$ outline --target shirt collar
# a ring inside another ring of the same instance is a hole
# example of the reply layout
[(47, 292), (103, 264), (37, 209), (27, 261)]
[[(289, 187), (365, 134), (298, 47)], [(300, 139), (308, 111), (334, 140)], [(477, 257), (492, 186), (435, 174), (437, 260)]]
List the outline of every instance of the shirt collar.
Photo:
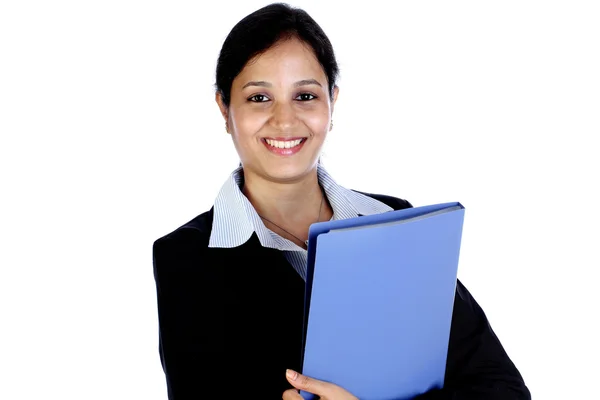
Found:
[[(213, 224), (209, 241), (209, 247), (221, 247), (228, 248), (240, 246), (249, 240), (255, 231), (262, 246), (282, 250), (296, 251), (301, 248), (292, 242), (274, 233), (266, 227), (250, 202), (242, 192), (240, 186), (243, 179), (243, 167), (238, 167), (231, 174), (222, 187), (214, 203), (213, 216)], [(317, 168), (317, 174), (319, 183), (322, 187), (333, 209), (333, 219), (346, 219), (364, 215), (369, 215), (391, 211), (391, 207), (372, 198), (345, 188), (337, 184), (320, 163)]]

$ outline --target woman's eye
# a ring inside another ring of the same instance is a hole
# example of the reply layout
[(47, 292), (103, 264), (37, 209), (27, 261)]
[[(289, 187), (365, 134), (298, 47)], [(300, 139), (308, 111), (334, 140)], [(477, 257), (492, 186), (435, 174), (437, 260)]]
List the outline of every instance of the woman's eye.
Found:
[(312, 94), (308, 93), (301, 93), (296, 99), (303, 101), (307, 101), (312, 100), (316, 98), (317, 97)]
[(249, 98), (250, 101), (255, 102), (264, 102), (268, 100), (268, 97), (264, 95), (260, 94), (258, 94)]

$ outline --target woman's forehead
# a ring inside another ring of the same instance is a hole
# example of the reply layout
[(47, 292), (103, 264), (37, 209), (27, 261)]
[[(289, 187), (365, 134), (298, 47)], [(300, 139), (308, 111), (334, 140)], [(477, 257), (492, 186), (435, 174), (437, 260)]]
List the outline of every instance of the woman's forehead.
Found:
[(267, 82), (271, 80), (296, 82), (299, 80), (314, 79), (324, 84), (325, 74), (312, 49), (304, 43), (296, 39), (283, 41), (278, 43), (246, 64), (246, 65), (236, 79), (242, 85), (246, 84), (241, 81), (252, 80), (258, 80)]

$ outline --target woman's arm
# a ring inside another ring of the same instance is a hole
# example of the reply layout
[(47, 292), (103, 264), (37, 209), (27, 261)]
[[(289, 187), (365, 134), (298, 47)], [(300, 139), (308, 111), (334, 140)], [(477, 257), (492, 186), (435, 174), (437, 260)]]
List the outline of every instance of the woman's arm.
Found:
[(153, 248), (153, 266), (157, 292), (159, 328), (159, 349), (161, 361), (166, 379), (169, 400), (197, 399), (204, 398), (210, 393), (218, 394), (224, 385), (223, 378), (231, 374), (225, 370), (222, 350), (222, 305), (219, 301), (220, 297), (213, 271), (200, 265), (201, 259), (198, 243), (192, 245), (179, 238), (162, 238), (155, 242)]
[(484, 312), (463, 284), (458, 280), (454, 305), (444, 389), (431, 391), (416, 398), (423, 400), (429, 399), (434, 400), (460, 400), (483, 399), (487, 400), (530, 399), (531, 395), (521, 375), (506, 353), (499, 340), (489, 324)]

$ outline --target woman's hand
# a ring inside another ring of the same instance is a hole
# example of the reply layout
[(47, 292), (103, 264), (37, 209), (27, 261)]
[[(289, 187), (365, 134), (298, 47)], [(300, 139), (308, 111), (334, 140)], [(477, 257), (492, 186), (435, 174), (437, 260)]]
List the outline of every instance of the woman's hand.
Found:
[[(287, 370), (286, 375), (288, 381), (297, 389), (314, 394), (320, 397), (321, 400), (357, 400), (359, 399), (344, 389), (334, 384), (314, 379), (303, 375), (291, 370)], [(282, 399), (285, 400), (304, 400), (295, 388), (284, 391)]]

